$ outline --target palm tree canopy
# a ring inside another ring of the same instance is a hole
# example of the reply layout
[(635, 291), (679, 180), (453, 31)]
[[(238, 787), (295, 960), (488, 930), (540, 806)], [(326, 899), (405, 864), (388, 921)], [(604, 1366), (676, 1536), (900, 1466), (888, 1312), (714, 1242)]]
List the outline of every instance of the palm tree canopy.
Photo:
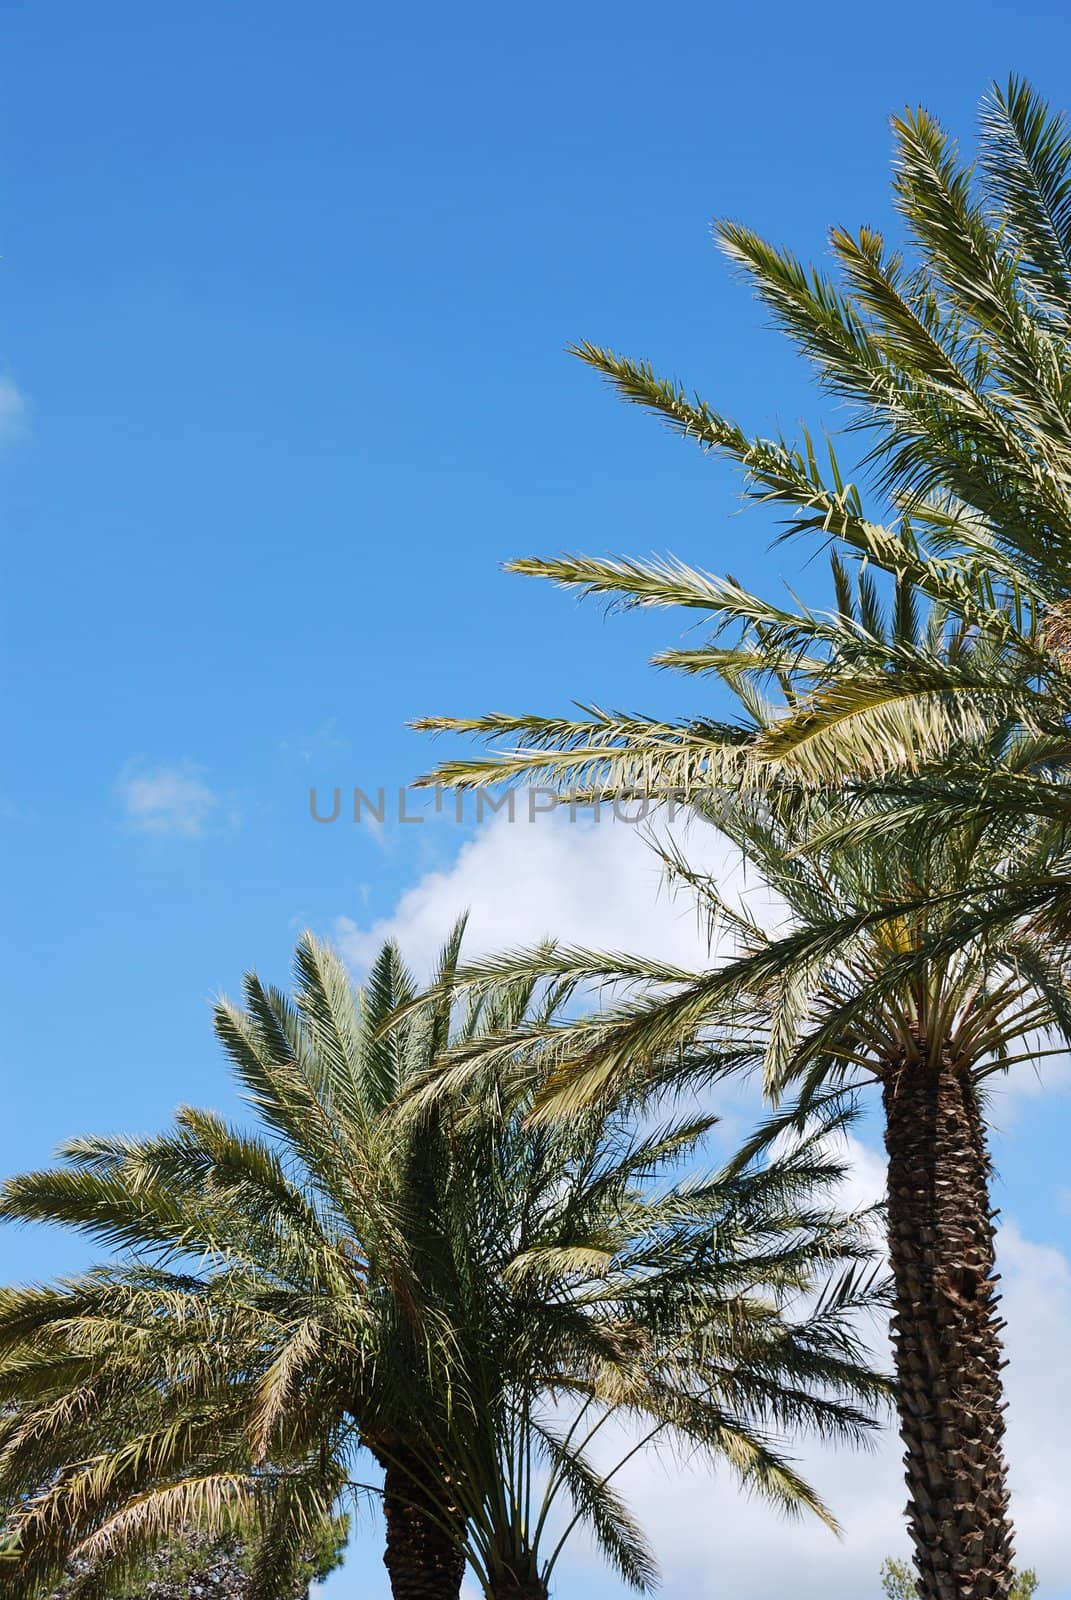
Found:
[[(1071, 139), (1064, 120), (1014, 78), (982, 103), (978, 162), (967, 164), (950, 135), (923, 109), (892, 119), (896, 146), (893, 194), (907, 242), (894, 250), (872, 229), (831, 231), (834, 275), (807, 266), (735, 222), (718, 225), (720, 244), (847, 417), (846, 433), (863, 444), (856, 482), (843, 472), (832, 445), (755, 436), (650, 367), (585, 342), (574, 352), (625, 398), (743, 470), (746, 498), (776, 508), (785, 531), (835, 543), (834, 602), (827, 612), (771, 602), (733, 581), (671, 561), (566, 556), (517, 560), (509, 567), (624, 606), (684, 606), (708, 615), (714, 625), (703, 644), (659, 653), (655, 664), (696, 675), (761, 666), (783, 689), (776, 719), (757, 738), (733, 718), (663, 720), (586, 706), (572, 719), (506, 715), (424, 718), (420, 727), (480, 736), (493, 746), (487, 756), (446, 760), (428, 780), (468, 785), (527, 779), (560, 785), (589, 799), (628, 790), (695, 794), (741, 780), (836, 786), (847, 778), (896, 780), (899, 826), (923, 815), (941, 825), (968, 810), (979, 817), (1039, 817), (1058, 835), (1052, 870), (1003, 902), (1009, 916), (1041, 902), (1069, 909), (1065, 849), (1071, 658), (1066, 647), (1071, 609)], [(978, 752), (978, 741), (998, 722), (1007, 732), (1005, 748)], [(844, 604), (851, 561), (860, 564), (859, 607)], [(873, 626), (883, 588), (896, 616), (892, 630)]]
[[(964, 889), (973, 884), (990, 894), (1051, 870), (1054, 829), (1029, 818), (1004, 816), (996, 824), (968, 812), (938, 828), (895, 827), (900, 798), (865, 786), (804, 788), (789, 780), (756, 787), (740, 783), (692, 793), (690, 810), (724, 837), (777, 899), (776, 926), (762, 925), (724, 894), (716, 877), (690, 868), (685, 844), (656, 843), (670, 878), (691, 893), (719, 953), (708, 971), (687, 971), (617, 953), (546, 946), (464, 966), (455, 979), (474, 993), (487, 994), (518, 978), (602, 986), (614, 997), (593, 1017), (531, 1021), (502, 1041), (490, 1037), (445, 1054), (439, 1080), (454, 1091), (483, 1066), (521, 1048), (538, 1050), (542, 1075), (536, 1109), (551, 1117), (597, 1103), (601, 1096), (756, 1070), (774, 1102), (793, 1089), (809, 1104), (825, 1090), (850, 1092), (876, 1079), (882, 1063), (917, 1054), (921, 1041), (940, 1037), (974, 1081), (1057, 1051), (1058, 1035), (1071, 1036), (1071, 986), (1048, 929), (1000, 916), (997, 928), (975, 932), (963, 912)], [(836, 616), (847, 649), (862, 616), (869, 636), (895, 650), (897, 627), (932, 635), (939, 625), (924, 597), (901, 589), (887, 609), (868, 585), (835, 565), (840, 608)], [(777, 736), (783, 718), (763, 690), (779, 670), (761, 657), (764, 639), (758, 631), (750, 664), (737, 655), (715, 668), (738, 705), (733, 727), (750, 750)], [(1037, 745), (999, 721), (956, 745), (959, 761), (980, 771), (997, 759), (1011, 772), (1034, 764)], [(950, 649), (967, 659), (988, 649), (959, 636)], [(790, 704), (796, 704), (796, 685), (781, 675)]]
[[(346, 1494), (368, 1483), (368, 1461), (419, 1478), (425, 1505), (457, 1536), (486, 1588), (536, 1562), (547, 1504), (560, 1489), (629, 1583), (647, 1586), (654, 1560), (626, 1508), (588, 1458), (585, 1442), (609, 1415), (698, 1444), (783, 1508), (827, 1513), (776, 1442), (797, 1426), (859, 1439), (884, 1384), (863, 1362), (854, 1314), (874, 1297), (866, 1229), (821, 1198), (841, 1169), (815, 1140), (770, 1164), (672, 1181), (672, 1170), (710, 1129), (710, 1117), (678, 1117), (658, 1127), (600, 1109), (551, 1128), (530, 1120), (531, 1075), (471, 1077), (468, 1094), (422, 1102), (417, 1094), (445, 1053), (555, 1023), (572, 987), (523, 977), (463, 1003), (456, 981), (460, 924), (424, 1000), (394, 945), (386, 946), (357, 993), (336, 956), (308, 935), (298, 947), (294, 998), (249, 975), (243, 1006), (220, 1002), (215, 1027), (260, 1123), (252, 1132), (189, 1108), (158, 1138), (79, 1138), (64, 1148), (62, 1165), (8, 1181), (0, 1205), (7, 1218), (61, 1222), (119, 1253), (119, 1261), (60, 1284), (0, 1294), (0, 1397), (15, 1403), (0, 1432), (0, 1498), (17, 1502), (11, 1595), (44, 1592), (72, 1553), (90, 1562), (78, 1594), (101, 1597), (145, 1549), (187, 1524), (218, 1534), (257, 1525), (254, 1594), (265, 1594)], [(539, 1461), (548, 1487), (542, 1503), (533, 1482)]]

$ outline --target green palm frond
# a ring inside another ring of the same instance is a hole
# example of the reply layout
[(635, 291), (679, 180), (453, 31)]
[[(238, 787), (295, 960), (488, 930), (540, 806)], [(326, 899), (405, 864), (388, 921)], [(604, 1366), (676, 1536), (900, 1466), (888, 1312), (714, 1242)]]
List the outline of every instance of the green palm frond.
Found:
[(982, 106), (982, 168), (987, 188), (1000, 215), (1004, 231), (1046, 312), (1063, 325), (1071, 299), (1071, 141), (1063, 115), (1053, 113), (1029, 85), (1013, 76), (1005, 87), (996, 86)]
[[(297, 947), (293, 998), (249, 976), (243, 1006), (219, 1001), (215, 1026), (258, 1123), (252, 1132), (188, 1107), (162, 1136), (74, 1139), (53, 1168), (9, 1180), (0, 1191), (0, 1216), (76, 1228), (119, 1253), (114, 1263), (52, 1287), (0, 1291), (0, 1485), (9, 1516), (16, 1600), (33, 1600), (77, 1556), (86, 1597), (101, 1597), (159, 1541), (190, 1524), (215, 1531), (256, 1521), (260, 1543), (253, 1590), (266, 1595), (349, 1485), (406, 1462), (419, 1504), (431, 1507), (486, 1583), (512, 1561), (535, 1573), (551, 1564), (526, 1513), (536, 1451), (548, 1451), (553, 1477), (626, 1582), (647, 1588), (654, 1570), (638, 1527), (602, 1477), (534, 1420), (549, 1407), (580, 1408), (734, 1462), (746, 1479), (778, 1502), (818, 1508), (814, 1494), (784, 1466), (776, 1438), (804, 1427), (838, 1438), (863, 1435), (884, 1388), (849, 1329), (857, 1304), (827, 1314), (824, 1354), (804, 1303), (837, 1271), (873, 1250), (865, 1225), (819, 1201), (840, 1169), (811, 1155), (781, 1158), (743, 1173), (681, 1175), (712, 1122), (696, 1113), (645, 1120), (650, 1087), (552, 1123), (533, 1114), (560, 1035), (575, 1048), (576, 999), (601, 968), (619, 985), (651, 983), (647, 964), (542, 946), (527, 959), (464, 964), (458, 922), (428, 988), (418, 991), (395, 946), (383, 949), (358, 992), (334, 953), (307, 934)], [(667, 991), (693, 977), (669, 965), (654, 970)], [(587, 1019), (593, 1038), (619, 1025), (612, 1013)]]
[(510, 740), (512, 746), (481, 759), (447, 760), (417, 784), (438, 783), (465, 789), (528, 781), (565, 791), (568, 802), (612, 801), (625, 796), (682, 796), (729, 781), (739, 781), (747, 740), (745, 729), (706, 721), (667, 723), (639, 716), (583, 707), (588, 717), (574, 720), (494, 715), (473, 719), (424, 717), (413, 725), (423, 731), (479, 734), (495, 746)]
[[(1017, 738), (1059, 740), (1071, 711), (1063, 606), (1071, 592), (1071, 222), (1071, 140), (1065, 123), (1020, 79), (994, 88), (982, 107), (978, 163), (970, 165), (935, 118), (920, 108), (895, 117), (894, 198), (908, 230), (908, 245), (895, 251), (872, 229), (832, 231), (832, 271), (817, 271), (736, 221), (717, 226), (721, 247), (829, 391), (847, 403), (847, 438), (865, 443), (853, 477), (838, 460), (839, 443), (750, 435), (728, 416), (645, 363), (586, 342), (574, 352), (623, 398), (741, 469), (745, 499), (774, 509), (784, 531), (832, 546), (832, 604), (827, 612), (747, 593), (731, 580), (667, 558), (526, 557), (509, 566), (623, 607), (675, 605), (709, 616), (706, 638), (656, 654), (658, 665), (720, 679), (738, 694), (745, 714), (736, 720), (671, 722), (605, 713), (574, 720), (534, 717), (430, 718), (421, 726), (473, 736), (491, 745), (489, 754), (441, 764), (436, 780), (481, 785), (525, 780), (563, 789), (579, 804), (627, 787), (651, 793), (679, 790), (700, 805), (721, 788), (857, 785), (893, 800), (908, 785), (911, 803), (884, 809), (881, 826), (954, 828), (963, 803), (999, 827), (1012, 815), (1014, 785), (1031, 819), (1066, 824), (1069, 817), (1049, 763), (1015, 767), (1009, 754)], [(967, 797), (986, 730), (1000, 730), (984, 753), (994, 779), (975, 801)]]

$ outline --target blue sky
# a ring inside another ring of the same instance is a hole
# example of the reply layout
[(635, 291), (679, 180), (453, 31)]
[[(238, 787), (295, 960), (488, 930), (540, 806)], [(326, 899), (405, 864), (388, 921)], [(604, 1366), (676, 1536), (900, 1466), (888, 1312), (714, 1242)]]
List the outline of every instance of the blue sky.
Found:
[[(254, 4), (0, 4), (5, 167), (0, 248), (0, 467), (7, 546), (4, 616), (5, 1013), (0, 1171), (41, 1163), (61, 1137), (89, 1128), (153, 1129), (181, 1099), (232, 1107), (206, 1005), (251, 965), (280, 978), (302, 925), (360, 942), (369, 929), (432, 925), (450, 894), (501, 882), (464, 828), (317, 826), (308, 817), (308, 787), (404, 785), (433, 754), (405, 722), (422, 711), (564, 710), (572, 696), (659, 712), (703, 705), (701, 692), (647, 671), (645, 653), (680, 632), (667, 616), (613, 620), (497, 570), (505, 556), (564, 548), (678, 555), (770, 588), (783, 577), (817, 593), (801, 549), (770, 551), (762, 517), (738, 515), (732, 476), (613, 402), (562, 347), (583, 337), (651, 358), (753, 427), (823, 417), (803, 370), (727, 272), (708, 238), (711, 218), (732, 214), (811, 255), (831, 222), (888, 224), (889, 111), (922, 100), (967, 137), (986, 82), (1015, 69), (1070, 106), (1071, 13), (1059, 5), (950, 4), (713, 6), (699, 13), (623, 3), (526, 7)], [(1071, 1246), (1065, 1166), (1069, 1101), (1057, 1088), (1001, 1107), (1000, 1198), (1021, 1231), (1050, 1290)], [(0, 1236), (0, 1276), (42, 1275), (81, 1258), (67, 1241)], [(334, 1597), (386, 1591), (372, 1539), (330, 1589)], [(521, 828), (509, 848), (534, 851)]]

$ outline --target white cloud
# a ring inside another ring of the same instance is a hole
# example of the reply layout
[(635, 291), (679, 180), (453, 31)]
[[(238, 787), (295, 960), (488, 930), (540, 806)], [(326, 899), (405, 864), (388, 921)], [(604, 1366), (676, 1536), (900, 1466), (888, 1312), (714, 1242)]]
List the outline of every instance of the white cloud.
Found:
[(1008, 1402), (1008, 1444), (1018, 1551), (1023, 1564), (1036, 1566), (1047, 1593), (1060, 1584), (1071, 1585), (1071, 1546), (1066, 1535), (1066, 1485), (1071, 1479), (1071, 1440), (1065, 1422), (1067, 1395), (1066, 1351), (1071, 1345), (1071, 1263), (1060, 1249), (1027, 1240), (1013, 1221), (1003, 1227), (998, 1238), (998, 1263), (1003, 1274), (1003, 1313), (1008, 1320), (1007, 1341), (1010, 1364), (1005, 1373)]
[(118, 787), (119, 800), (125, 823), (133, 831), (159, 837), (198, 838), (222, 821), (232, 825), (238, 820), (233, 812), (224, 813), (220, 797), (204, 781), (199, 768), (187, 762), (175, 765), (147, 767), (128, 765), (120, 776)]
[[(614, 820), (570, 822), (564, 810), (530, 822), (499, 816), (463, 846), (451, 867), (431, 872), (403, 894), (391, 915), (365, 928), (347, 917), (338, 918), (333, 932), (340, 949), (355, 971), (366, 967), (385, 937), (398, 937), (411, 964), (426, 972), (458, 913), (471, 909), (465, 948), (469, 956), (531, 944), (551, 934), (564, 943), (611, 951), (640, 953), (692, 968), (710, 964), (707, 936), (686, 893), (675, 897), (662, 884), (661, 866), (638, 827)], [(737, 852), (711, 828), (693, 828), (687, 836), (689, 860), (698, 870), (715, 873), (725, 895), (745, 899), (751, 915), (768, 922), (774, 902), (765, 886), (743, 873)]]
[(0, 376), (0, 440), (18, 438), (26, 427), (27, 408), (25, 398), (12, 379)]
[(1038, 1051), (1037, 1062), (1024, 1061), (1011, 1070), (1006, 1077), (991, 1079), (989, 1116), (993, 1127), (1014, 1126), (1026, 1103), (1071, 1088), (1071, 1052), (1062, 1047), (1056, 1033), (1031, 1035), (1021, 1048)]

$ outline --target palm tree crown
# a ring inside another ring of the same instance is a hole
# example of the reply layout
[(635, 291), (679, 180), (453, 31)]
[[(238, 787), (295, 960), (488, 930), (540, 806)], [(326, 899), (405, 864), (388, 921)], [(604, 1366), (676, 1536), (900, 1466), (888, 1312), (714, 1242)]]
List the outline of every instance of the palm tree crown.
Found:
[(336, 957), (308, 936), (299, 945), (295, 999), (249, 977), (243, 1007), (220, 1003), (215, 1026), (262, 1125), (252, 1134), (190, 1109), (161, 1138), (73, 1140), (60, 1167), (8, 1181), (0, 1200), (4, 1216), (65, 1223), (124, 1253), (125, 1260), (55, 1287), (5, 1292), (0, 1299), (0, 1392), (17, 1403), (0, 1440), (0, 1496), (23, 1500), (15, 1518), (12, 1596), (46, 1587), (72, 1552), (90, 1561), (80, 1594), (102, 1596), (144, 1547), (189, 1523), (216, 1533), (255, 1522), (259, 1530), (253, 1593), (266, 1595), (339, 1500), (382, 1468), (388, 1567), (396, 1596), (456, 1597), (466, 1555), (488, 1593), (543, 1592), (556, 1552), (543, 1550), (549, 1508), (563, 1492), (628, 1583), (648, 1586), (654, 1563), (640, 1532), (586, 1447), (606, 1418), (633, 1419), (643, 1437), (669, 1433), (705, 1448), (784, 1509), (827, 1512), (777, 1448), (777, 1436), (798, 1426), (859, 1438), (883, 1382), (862, 1365), (853, 1313), (871, 1299), (865, 1230), (815, 1197), (839, 1172), (815, 1142), (765, 1167), (672, 1183), (663, 1177), (709, 1129), (706, 1116), (633, 1132), (623, 1115), (588, 1114), (551, 1129), (526, 1118), (530, 1097), (484, 1075), (466, 1096), (423, 1104), (414, 1094), (444, 1051), (554, 1020), (569, 991), (518, 980), (460, 1011), (455, 981), (460, 925), (424, 1001), (391, 944), (384, 949), (357, 995)]
[[(894, 199), (908, 242), (894, 249), (873, 228), (831, 231), (836, 276), (808, 266), (735, 222), (717, 226), (721, 246), (848, 418), (848, 436), (866, 443), (854, 482), (828, 446), (828, 461), (805, 432), (800, 445), (747, 433), (719, 411), (640, 363), (585, 342), (575, 351), (624, 397), (743, 469), (747, 499), (776, 508), (786, 532), (837, 543), (843, 558), (858, 559), (875, 602), (883, 579), (906, 607), (919, 597), (933, 604), (932, 631), (920, 639), (906, 614), (892, 638), (870, 628), (866, 608), (847, 629), (840, 615), (772, 603), (733, 582), (673, 561), (566, 556), (517, 560), (508, 567), (629, 606), (684, 605), (714, 618), (715, 635), (698, 648), (665, 650), (656, 663), (693, 674), (715, 672), (731, 658), (786, 673), (797, 690), (756, 743), (731, 719), (664, 720), (596, 708), (575, 719), (496, 715), (425, 718), (424, 728), (480, 734), (497, 748), (487, 757), (445, 761), (432, 777), (441, 782), (478, 784), (531, 776), (594, 795), (631, 788), (695, 790), (766, 771), (810, 785), (895, 773), (912, 777), (904, 824), (970, 810), (982, 817), (1034, 815), (1060, 826), (1052, 872), (1006, 903), (1009, 914), (1042, 903), (1069, 912), (1071, 876), (1062, 837), (1069, 821), (1068, 792), (1051, 775), (1067, 770), (1071, 695), (1071, 256), (1071, 139), (1065, 123), (1025, 83), (1013, 79), (982, 104), (979, 161), (968, 166), (951, 137), (922, 109), (895, 118)], [(977, 741), (997, 717), (1009, 719), (1028, 743), (1009, 761), (959, 761), (958, 740)]]

